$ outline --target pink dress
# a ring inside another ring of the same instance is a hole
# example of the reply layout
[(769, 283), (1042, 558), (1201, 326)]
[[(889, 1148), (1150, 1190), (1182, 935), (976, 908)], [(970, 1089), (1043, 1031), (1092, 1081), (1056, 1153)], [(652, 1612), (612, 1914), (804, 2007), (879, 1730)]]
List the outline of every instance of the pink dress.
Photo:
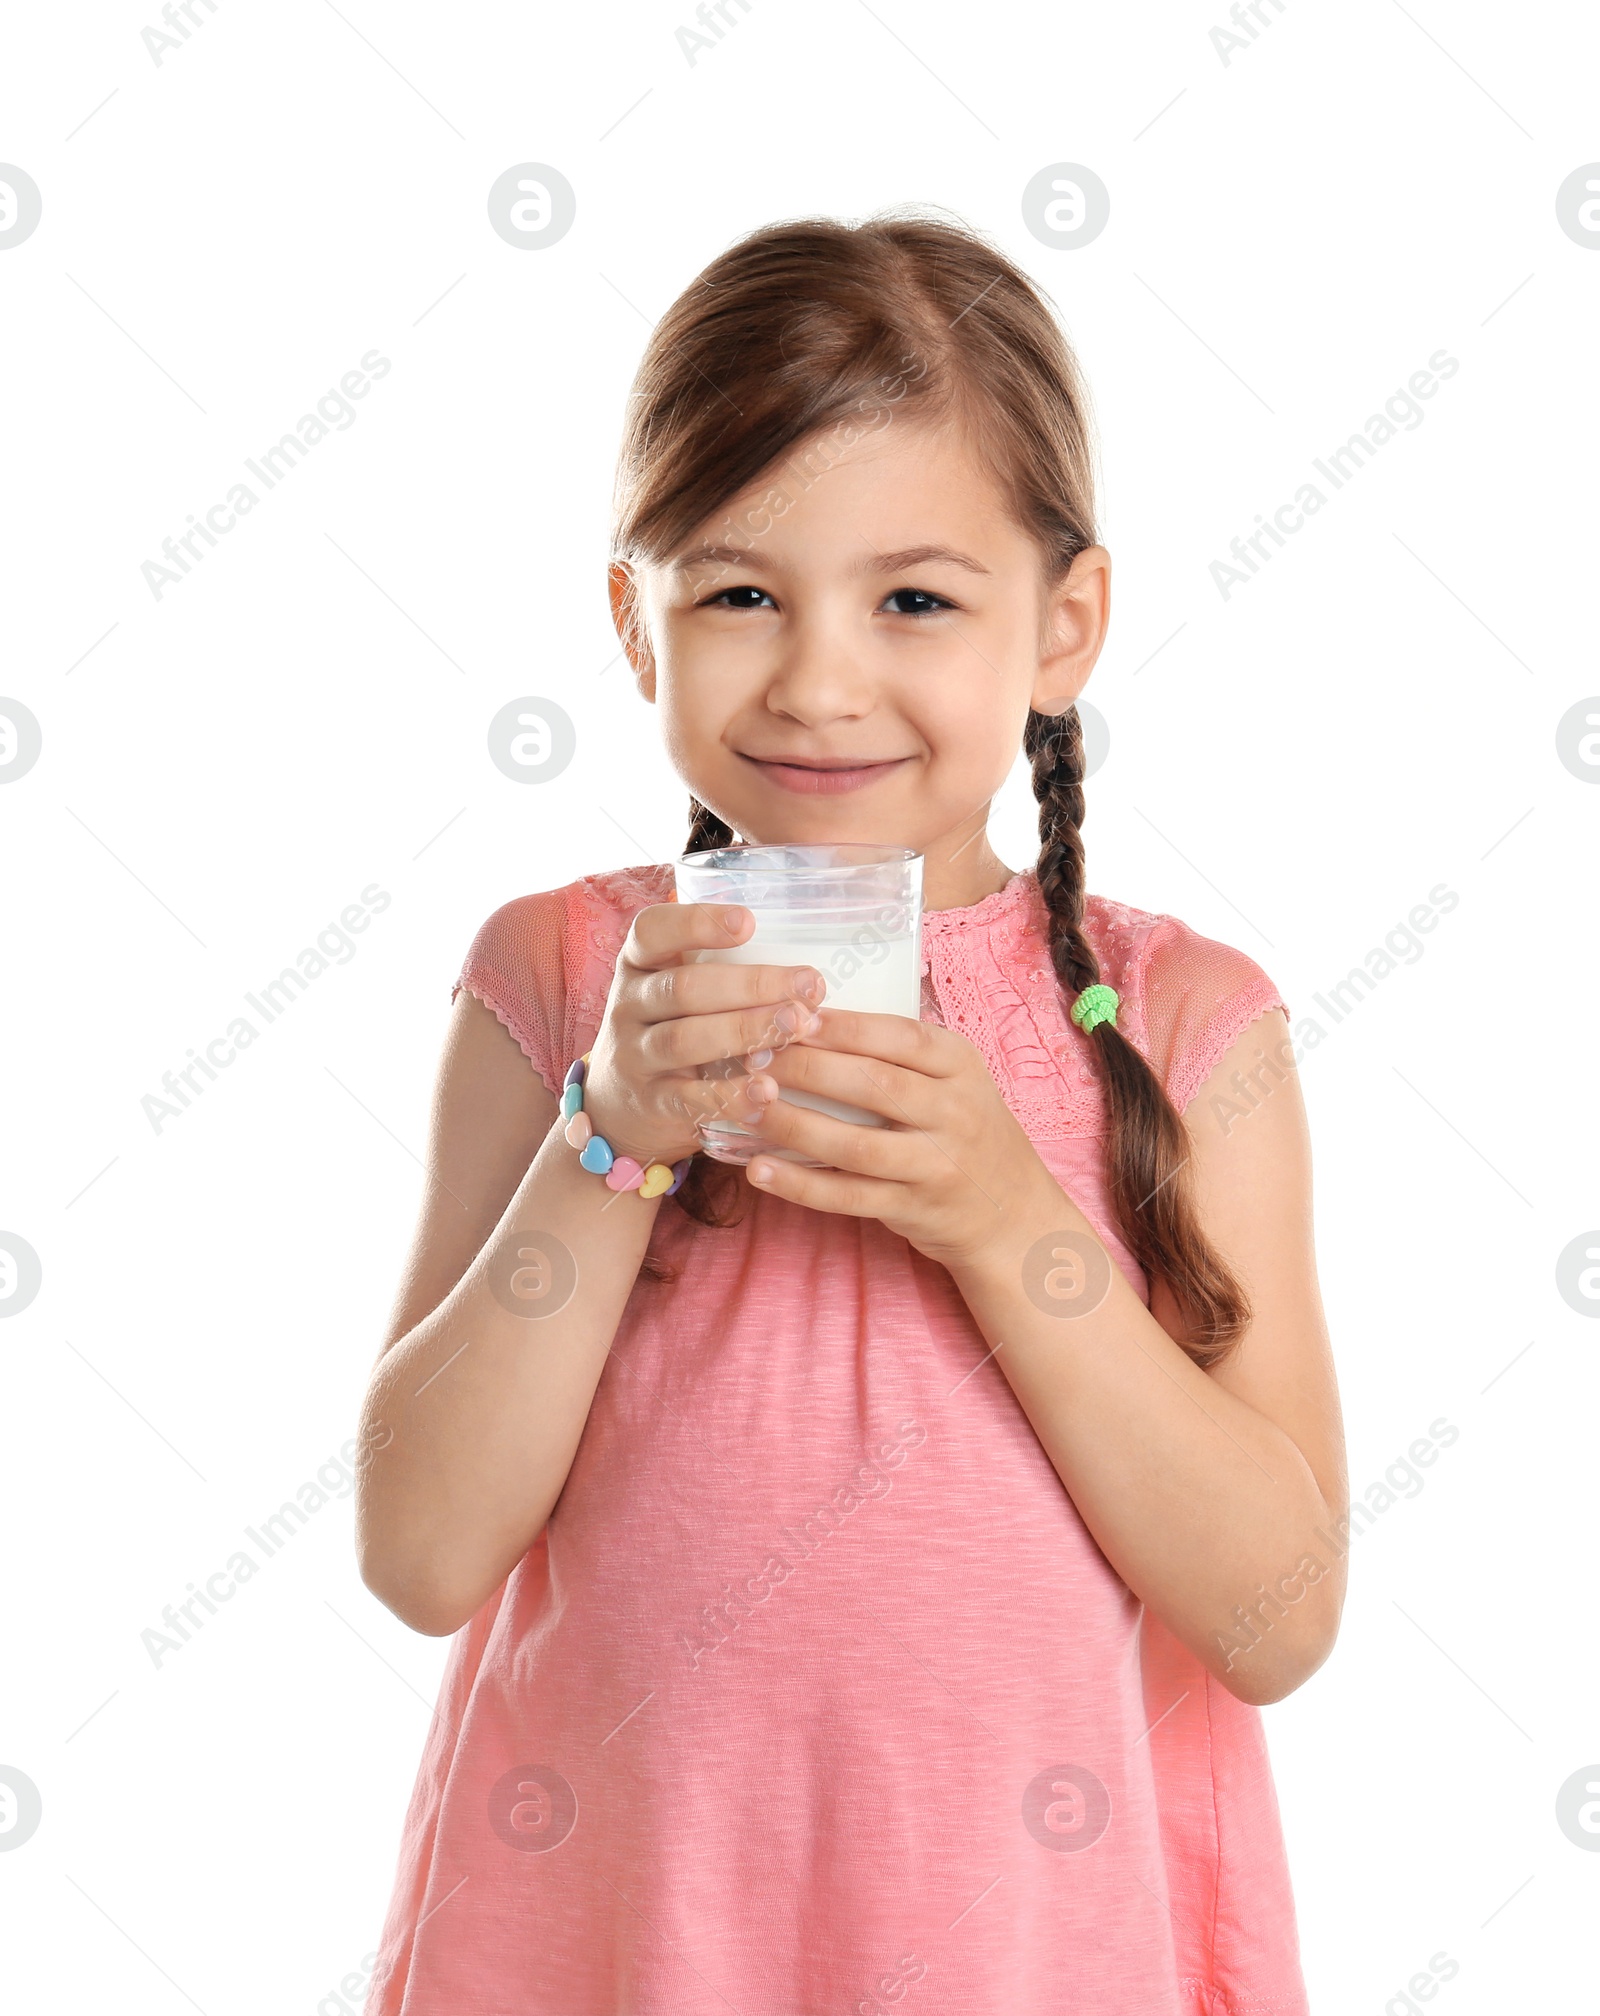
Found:
[[(679, 1278), (635, 1281), (570, 1472), (544, 1533), (454, 1642), (409, 1808), (368, 2016), (1119, 2016), (1307, 2016), (1292, 1895), (1260, 1713), (1229, 1694), (1134, 1597), (1089, 1534), (947, 1274), (876, 1222), (814, 1212), (748, 1190), (740, 1226), (705, 1229), (664, 1203), (650, 1245)], [(1039, 886), (1030, 871), (975, 905), (925, 917), (924, 1014), (972, 1040), (1042, 1156), (1147, 1302), (1147, 1282), (1112, 1227), (1101, 1166), (1103, 1111), (1086, 1038), (1068, 1021), (1050, 967)], [(478, 931), (459, 981), (497, 1013), (552, 1091), (596, 1032), (618, 948), (636, 909), (669, 897), (669, 867), (601, 874), (505, 904)], [(1121, 1003), (1119, 1022), (1184, 1109), (1227, 1045), (1282, 997), (1253, 960), (1166, 917), (1090, 896), (1084, 928)]]

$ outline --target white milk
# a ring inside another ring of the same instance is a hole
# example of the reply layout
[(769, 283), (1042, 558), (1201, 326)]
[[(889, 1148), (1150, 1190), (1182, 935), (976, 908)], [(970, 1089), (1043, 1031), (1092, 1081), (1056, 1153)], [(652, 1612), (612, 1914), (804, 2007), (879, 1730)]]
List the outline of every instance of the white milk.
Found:
[[(821, 1007), (920, 1018), (921, 994), (920, 918), (906, 931), (903, 909), (895, 920), (901, 928), (895, 936), (881, 923), (829, 918), (826, 914), (774, 914), (757, 911), (753, 938), (728, 950), (688, 955), (703, 962), (815, 967), (827, 984)], [(883, 1117), (866, 1109), (786, 1088), (780, 1097), (857, 1124), (885, 1125)], [(761, 1145), (759, 1136), (728, 1122), (716, 1127), (714, 1140), (722, 1159), (744, 1161)], [(804, 1159), (775, 1148), (772, 1153), (792, 1159)]]

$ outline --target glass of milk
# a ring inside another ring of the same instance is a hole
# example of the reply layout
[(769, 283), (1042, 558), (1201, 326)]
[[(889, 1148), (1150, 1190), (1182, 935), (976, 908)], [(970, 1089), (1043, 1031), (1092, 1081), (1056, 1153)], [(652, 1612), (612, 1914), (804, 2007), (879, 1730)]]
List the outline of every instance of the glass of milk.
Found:
[[(850, 843), (811, 845), (739, 845), (685, 855), (675, 863), (675, 889), (680, 902), (740, 904), (752, 911), (756, 928), (745, 943), (685, 955), (697, 961), (815, 967), (827, 982), (822, 1006), (919, 1018), (921, 1002), (922, 855), (906, 848)], [(764, 1145), (760, 1134), (723, 1118), (703, 1127), (704, 1152), (721, 1161), (745, 1165)], [(873, 1111), (784, 1087), (779, 1097), (857, 1124), (882, 1126), (886, 1121)], [(704, 1068), (703, 1075), (730, 1083), (743, 1067), (733, 1060)], [(822, 1167), (794, 1150), (770, 1148), (772, 1155)]]

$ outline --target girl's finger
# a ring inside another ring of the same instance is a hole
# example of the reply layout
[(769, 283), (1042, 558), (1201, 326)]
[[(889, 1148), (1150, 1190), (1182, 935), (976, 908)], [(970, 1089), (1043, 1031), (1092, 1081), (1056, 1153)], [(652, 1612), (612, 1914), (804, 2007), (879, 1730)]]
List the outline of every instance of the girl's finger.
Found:
[(746, 1168), (747, 1180), (759, 1190), (814, 1210), (863, 1218), (885, 1218), (904, 1200), (897, 1184), (833, 1170), (818, 1170), (778, 1158), (757, 1156)]
[(905, 1181), (916, 1172), (919, 1138), (900, 1130), (844, 1121), (786, 1100), (764, 1098), (765, 1085), (773, 1081), (770, 1069), (749, 1081), (745, 1096), (758, 1117), (750, 1123), (766, 1143), (792, 1149), (834, 1169), (892, 1183)]
[(682, 904), (671, 902), (643, 907), (634, 917), (619, 957), (626, 963), (647, 970), (675, 963), (683, 952), (696, 949), (720, 949), (745, 941), (754, 932), (754, 915), (743, 906), (714, 904)]
[(766, 1069), (780, 1085), (861, 1107), (902, 1126), (926, 1128), (937, 1119), (940, 1103), (949, 1097), (940, 1080), (854, 1052), (818, 1048), (816, 1035), (807, 1035), (775, 1057)]
[(771, 1006), (799, 997), (815, 1009), (827, 991), (822, 975), (810, 966), (748, 965), (708, 961), (673, 965), (641, 975), (632, 995), (631, 1010), (645, 1023), (666, 1022), (680, 1017), (719, 1014), (748, 1007)]
[(959, 1037), (936, 1024), (917, 1021), (905, 1016), (866, 1013), (824, 1006), (819, 1011), (822, 1019), (820, 1031), (806, 1041), (817, 1047), (873, 1057), (929, 1077), (946, 1078), (961, 1070), (971, 1048)]
[(757, 1053), (771, 1057), (816, 1025), (816, 1017), (803, 1001), (782, 1000), (736, 1013), (691, 1015), (645, 1025), (639, 1039), (641, 1058), (647, 1069), (657, 1072), (674, 1072)]

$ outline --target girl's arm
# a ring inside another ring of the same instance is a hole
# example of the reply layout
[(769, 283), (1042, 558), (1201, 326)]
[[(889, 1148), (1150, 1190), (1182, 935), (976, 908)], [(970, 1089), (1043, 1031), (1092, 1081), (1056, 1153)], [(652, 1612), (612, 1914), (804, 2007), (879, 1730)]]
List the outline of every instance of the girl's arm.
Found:
[[(394, 1613), (418, 1632), (448, 1636), (471, 1617), (540, 1533), (565, 1480), (611, 1343), (661, 1203), (611, 1190), (584, 1169), (561, 1133), (558, 1104), (496, 1016), (463, 988), (455, 1003), (435, 1095), (423, 1207), (394, 1313), (362, 1408), (356, 1549), (363, 1581)], [(566, 1286), (567, 1255), (576, 1280), (566, 1304), (548, 1315), (515, 1315), (498, 1298), (519, 1265), (536, 1270), (517, 1285), (557, 1298)]]
[[(1123, 1580), (1239, 1699), (1264, 1704), (1293, 1691), (1331, 1650), (1343, 1601), (1347, 1488), (1336, 1385), (1314, 1266), (1308, 1133), (1282, 1012), (1264, 1016), (1222, 1058), (1189, 1109), (1197, 1203), (1208, 1235), (1236, 1272), (1253, 1305), (1249, 1331), (1215, 1372), (1202, 1372), (1169, 1332), (1180, 1327), (1170, 1297), (1159, 1284), (1147, 1309), (1009, 1112), (975, 1049), (951, 1032), (895, 1018), (824, 1011), (822, 1033), (776, 1058), (765, 1079), (865, 1105), (899, 1123), (886, 1129), (853, 1128), (786, 1102), (766, 1104), (762, 1133), (835, 1165), (815, 1172), (787, 1162), (751, 1163), (752, 1182), (812, 1207), (876, 1217), (948, 1268), (992, 1351), (994, 1374), (1007, 1378), (1089, 1530)], [(1232, 1100), (1231, 1073), (1252, 1071), (1263, 1046), (1282, 1063), (1281, 1079), (1254, 1110), (1225, 1129), (1208, 1119), (1213, 1092)]]
[[(362, 1409), (357, 1501), (357, 1556), (366, 1586), (418, 1632), (447, 1636), (471, 1618), (538, 1537), (564, 1484), (661, 1201), (609, 1189), (563, 1137), (557, 1103), (499, 1020), (464, 988), (458, 996), (440, 1067), (430, 1131), (425, 1200), (392, 1319)], [(755, 927), (751, 913), (738, 907), (666, 904), (641, 910), (623, 947), (584, 1085), (584, 1108), (598, 1134), (640, 1160), (674, 1161), (696, 1148), (695, 1120), (718, 1110), (748, 1118), (740, 1092), (698, 1078), (700, 1064), (782, 1046), (814, 1019), (803, 997), (821, 998), (822, 977), (809, 968), (683, 962), (685, 953), (742, 942)]]
[[(988, 1251), (952, 1268), (955, 1279), (996, 1357), (1092, 1534), (1125, 1581), (1236, 1697), (1260, 1706), (1291, 1693), (1325, 1660), (1335, 1640), (1345, 1592), (1347, 1485), (1337, 1386), (1315, 1269), (1308, 1128), (1284, 1018), (1275, 1010), (1236, 1040), (1190, 1106), (1191, 1161), (1201, 1222), (1246, 1289), (1252, 1312), (1248, 1330), (1230, 1355), (1207, 1373), (1180, 1348), (1181, 1318), (1166, 1283), (1157, 1281), (1147, 1310), (1114, 1264), (1105, 1301), (1081, 1318), (1046, 1316), (1026, 1291), (1041, 1280), (1035, 1244), (1061, 1228), (1096, 1235), (1060, 1191), (1044, 1195)], [(1257, 1070), (1262, 1049), (1289, 1066), (1256, 1108), (1222, 1128), (1212, 1108), (1238, 1113), (1232, 1074)]]

